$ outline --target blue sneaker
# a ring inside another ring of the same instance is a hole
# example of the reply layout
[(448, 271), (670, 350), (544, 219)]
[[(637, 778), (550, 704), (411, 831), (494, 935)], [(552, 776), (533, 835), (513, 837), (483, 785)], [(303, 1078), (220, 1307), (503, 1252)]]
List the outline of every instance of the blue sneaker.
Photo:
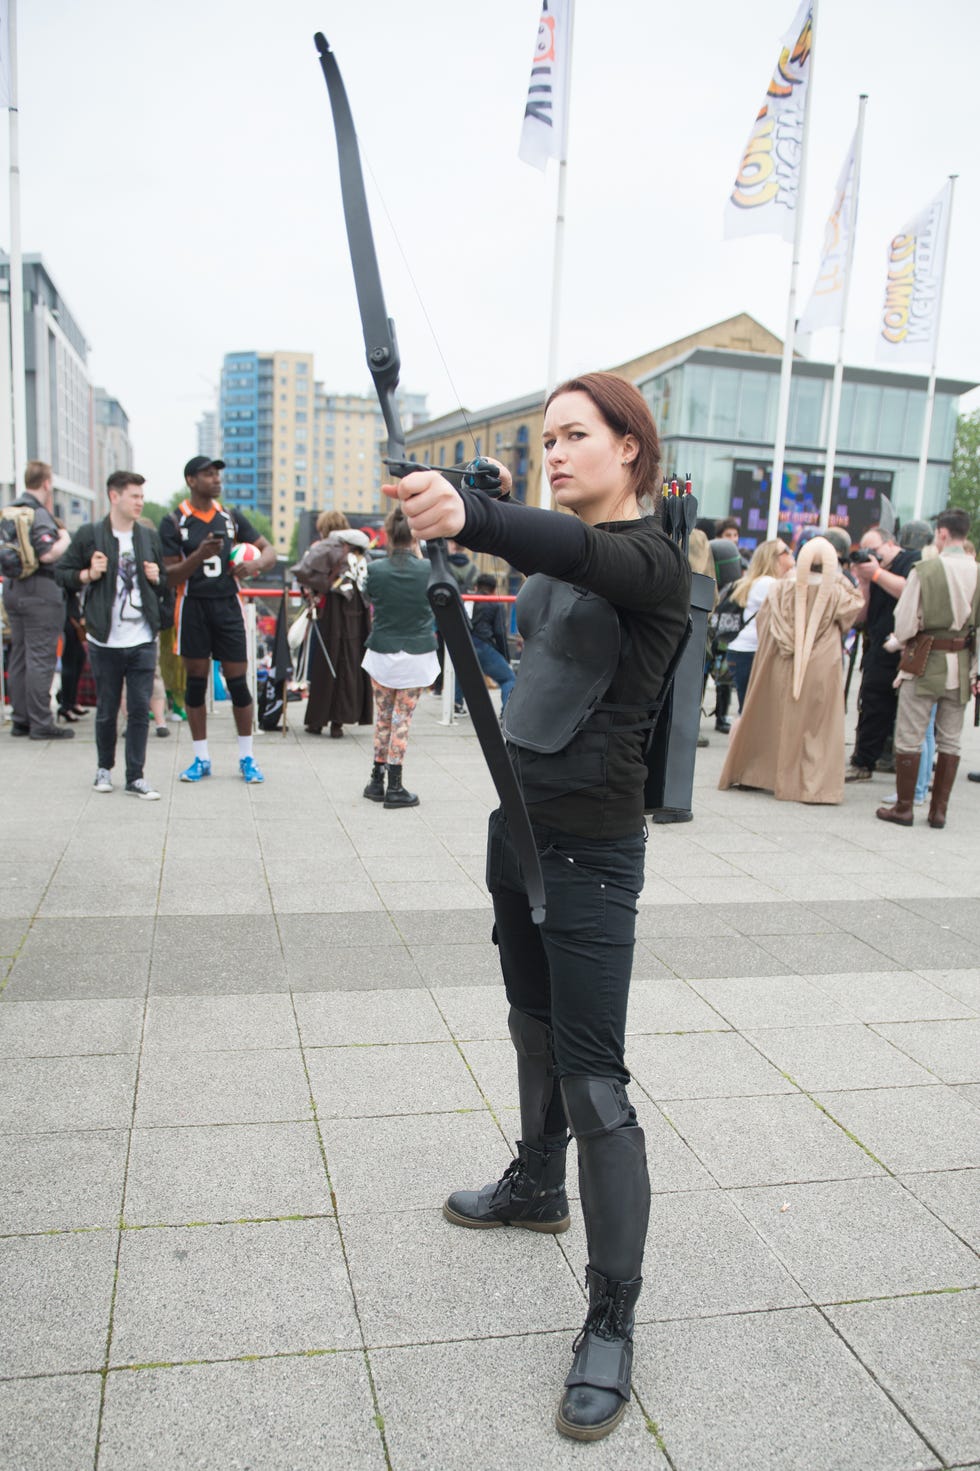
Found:
[(207, 777), (211, 776), (212, 772), (211, 761), (196, 757), (191, 765), (180, 773), (179, 779), (184, 782), (196, 783)]
[(246, 784), (260, 784), (264, 782), (264, 776), (252, 756), (248, 756), (240, 758), (239, 767)]

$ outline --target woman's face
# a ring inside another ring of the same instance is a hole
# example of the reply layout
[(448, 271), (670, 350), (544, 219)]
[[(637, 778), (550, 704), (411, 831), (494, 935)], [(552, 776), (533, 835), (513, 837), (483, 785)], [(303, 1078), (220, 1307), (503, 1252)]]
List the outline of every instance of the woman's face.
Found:
[(795, 564), (792, 551), (784, 544), (781, 544), (781, 549), (778, 554), (777, 565), (777, 575), (781, 577), (789, 575), (795, 569)]
[(633, 436), (620, 437), (608, 426), (590, 397), (581, 390), (562, 394), (553, 400), (546, 413), (543, 438), (546, 472), (557, 503), (574, 511), (584, 521), (592, 525), (615, 519), (635, 519), (639, 512), (628, 466), (636, 456), (638, 445)]

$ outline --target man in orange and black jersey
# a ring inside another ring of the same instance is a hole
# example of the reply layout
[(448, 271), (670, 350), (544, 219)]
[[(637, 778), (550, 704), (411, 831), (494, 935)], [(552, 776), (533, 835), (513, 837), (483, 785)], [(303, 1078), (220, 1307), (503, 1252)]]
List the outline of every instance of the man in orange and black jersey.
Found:
[[(161, 522), (160, 535), (169, 584), (177, 589), (176, 650), (182, 657), (187, 671), (186, 708), (194, 749), (194, 762), (180, 774), (181, 781), (198, 782), (212, 774), (207, 737), (206, 692), (210, 660), (219, 659), (232, 703), (238, 737), (240, 773), (249, 784), (265, 780), (254, 759), (252, 745), (253, 705), (246, 678), (247, 656), (245, 627), (238, 580), (270, 570), (275, 564), (275, 550), (240, 511), (220, 504), (222, 461), (196, 455), (185, 465), (184, 476), (190, 493), (175, 512)], [(231, 548), (236, 543), (249, 542), (261, 549), (259, 560), (232, 565)]]

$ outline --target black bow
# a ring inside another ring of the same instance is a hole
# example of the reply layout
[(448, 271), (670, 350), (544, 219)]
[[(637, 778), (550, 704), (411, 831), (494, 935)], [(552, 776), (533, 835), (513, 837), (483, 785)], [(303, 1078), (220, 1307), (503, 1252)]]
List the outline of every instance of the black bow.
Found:
[[(405, 439), (396, 400), (400, 362), (393, 320), (387, 315), (368, 210), (355, 128), (341, 74), (326, 39), (319, 32), (314, 38), (328, 90), (334, 120), (345, 220), (368, 362), (388, 433), (387, 467), (395, 477), (430, 468), (405, 459)], [(444, 540), (427, 541), (430, 570), (427, 594), (498, 794), (520, 861), (534, 923), (542, 923), (545, 912), (544, 880), (529, 818), (473, 644), (468, 619), (446, 556)], [(484, 485), (478, 463), (462, 473), (465, 484), (493, 492), (492, 479)]]

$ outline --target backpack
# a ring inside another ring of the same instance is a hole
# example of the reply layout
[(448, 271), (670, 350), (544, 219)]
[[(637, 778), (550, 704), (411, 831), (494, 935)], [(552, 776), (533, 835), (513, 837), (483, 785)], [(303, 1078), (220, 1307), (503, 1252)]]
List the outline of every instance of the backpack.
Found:
[(749, 620), (746, 616), (746, 610), (735, 601), (732, 595), (735, 584), (731, 583), (726, 589), (722, 589), (724, 595), (709, 618), (709, 631), (712, 649), (716, 654), (723, 652), (742, 630)]
[(257, 677), (257, 723), (262, 731), (272, 731), (278, 729), (282, 720), (285, 694), (285, 679), (274, 680), (269, 669), (260, 668), (256, 671)]
[(24, 580), (38, 571), (39, 560), (31, 539), (35, 513), (34, 508), (29, 506), (13, 505), (0, 512), (0, 574), (10, 580)]

